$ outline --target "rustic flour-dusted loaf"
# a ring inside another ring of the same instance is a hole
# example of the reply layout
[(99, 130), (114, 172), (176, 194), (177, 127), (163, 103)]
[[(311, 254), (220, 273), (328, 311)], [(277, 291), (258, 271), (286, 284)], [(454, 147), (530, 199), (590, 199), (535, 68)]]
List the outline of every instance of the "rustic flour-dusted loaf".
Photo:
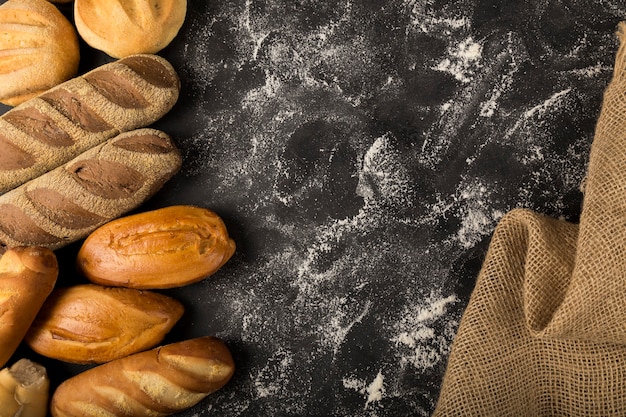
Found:
[(180, 168), (182, 160), (180, 153), (169, 136), (159, 130), (144, 128), (123, 133), (114, 138), (83, 153), (66, 164), (44, 174), (0, 196), (0, 249), (17, 246), (42, 246), (55, 249), (85, 237), (99, 226), (139, 206), (161, 188)]
[(19, 247), (5, 252), (0, 259), (0, 368), (5, 365), (20, 344), (47, 297), (52, 291), (58, 277), (58, 263), (55, 255), (50, 249), (35, 247)]
[(71, 79), (12, 109), (0, 116), (0, 193), (8, 191), (66, 162), (87, 150), (122, 132), (150, 125), (168, 112), (178, 99), (180, 84), (178, 76), (167, 60), (154, 55), (135, 55), (103, 65), (81, 76)]
[(13, 107), (75, 76), (78, 70), (80, 55), (77, 31), (68, 19), (53, 5), (45, 0), (9, 0), (0, 6), (0, 102)]
[(207, 396), (223, 387), (233, 375), (235, 366), (230, 351), (222, 341), (213, 337), (201, 337), (171, 344), (116, 360), (86, 371), (67, 380), (58, 387), (53, 395), (51, 409), (52, 417), (105, 416), (109, 417), (126, 416), (141, 417), (164, 416), (182, 411), (196, 404)]
[(175, 299), (159, 293), (123, 288), (112, 288), (89, 284), (84, 284), (55, 289), (45, 302), (30, 328), (25, 338), (27, 345), (36, 352), (47, 357), (73, 363), (103, 363), (154, 347), (159, 343), (183, 315), (184, 311), (183, 305)]
[(187, 0), (75, 0), (74, 7), (74, 14), (77, 31), (86, 43), (95, 48), (104, 52), (113, 57), (118, 58), (139, 53), (156, 53), (168, 45), (178, 33), (185, 19), (187, 6)]

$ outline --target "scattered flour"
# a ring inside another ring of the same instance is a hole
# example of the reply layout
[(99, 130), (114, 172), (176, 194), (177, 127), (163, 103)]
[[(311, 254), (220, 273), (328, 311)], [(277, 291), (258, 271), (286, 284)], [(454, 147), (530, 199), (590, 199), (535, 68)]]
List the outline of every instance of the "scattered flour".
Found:
[(366, 381), (352, 377), (344, 377), (342, 380), (344, 388), (352, 390), (361, 393), (364, 397), (365, 400), (364, 409), (368, 409), (373, 403), (378, 403), (384, 399), (386, 391), (384, 384), (384, 380), (385, 378), (381, 371), (379, 371), (373, 381), (368, 385)]
[(454, 47), (448, 50), (449, 56), (440, 61), (433, 69), (450, 73), (459, 81), (463, 83), (468, 83), (472, 80), (473, 76), (481, 67), (482, 52), (483, 48), (481, 44), (477, 42), (470, 36)]
[(458, 322), (446, 316), (451, 306), (460, 301), (456, 295), (451, 295), (443, 297), (433, 294), (425, 300), (419, 300), (414, 304), (405, 306), (404, 311), (399, 320), (394, 325), (395, 334), (390, 340), (396, 345), (401, 367), (409, 365), (418, 370), (424, 371), (433, 367), (446, 357), (451, 346), (451, 338), (455, 332)]

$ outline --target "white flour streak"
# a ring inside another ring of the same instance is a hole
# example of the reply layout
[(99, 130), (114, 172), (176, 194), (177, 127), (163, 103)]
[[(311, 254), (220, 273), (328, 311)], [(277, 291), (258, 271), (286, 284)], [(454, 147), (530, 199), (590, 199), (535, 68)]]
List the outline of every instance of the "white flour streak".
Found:
[(332, 348), (335, 356), (338, 353), (344, 341), (355, 324), (361, 323), (364, 317), (369, 313), (372, 303), (367, 301), (364, 308), (358, 316), (351, 320), (346, 318), (350, 316), (350, 310), (346, 311), (347, 298), (343, 297), (342, 298), (334, 300), (328, 302), (328, 310), (337, 312), (331, 315), (328, 321), (319, 325), (318, 332), (320, 334), (322, 346)]
[(449, 56), (438, 63), (433, 69), (450, 73), (459, 81), (463, 83), (469, 83), (475, 73), (481, 66), (480, 62), (483, 48), (482, 45), (474, 41), (473, 37), (468, 37), (457, 45), (448, 50)]
[(379, 402), (383, 400), (385, 396), (386, 390), (384, 386), (384, 375), (379, 371), (373, 381), (369, 384), (364, 380), (352, 377), (347, 377), (342, 379), (342, 383), (344, 388), (352, 390), (364, 395), (365, 401), (364, 409), (366, 409), (373, 403)]
[(561, 103), (563, 97), (571, 92), (571, 87), (561, 91), (553, 94), (553, 95), (542, 103), (526, 111), (523, 115), (526, 118), (530, 118), (536, 115), (540, 115), (544, 113), (553, 107)]
[(384, 377), (380, 371), (379, 371), (376, 377), (371, 384), (367, 386), (366, 391), (368, 395), (366, 400), (365, 409), (367, 409), (368, 405), (374, 402), (378, 402), (382, 400), (385, 393), (384, 382)]
[(414, 304), (405, 306), (403, 314), (394, 326), (395, 334), (390, 340), (397, 347), (401, 368), (409, 365), (421, 371), (431, 368), (439, 363), (448, 353), (451, 345), (451, 341), (458, 323), (446, 316), (449, 306), (459, 301), (456, 295), (442, 297), (431, 295), (428, 299), (419, 301)]

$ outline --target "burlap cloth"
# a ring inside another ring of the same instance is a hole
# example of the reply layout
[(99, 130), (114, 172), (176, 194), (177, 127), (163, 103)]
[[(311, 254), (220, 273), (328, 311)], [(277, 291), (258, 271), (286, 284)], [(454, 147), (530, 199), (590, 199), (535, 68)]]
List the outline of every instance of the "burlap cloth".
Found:
[(496, 227), (484, 262), (452, 347), (434, 416), (626, 416), (626, 23), (619, 23), (617, 32), (620, 43), (616, 58), (613, 77), (605, 92), (590, 154), (581, 217), (578, 225), (546, 217), (528, 210), (516, 209), (504, 216)]

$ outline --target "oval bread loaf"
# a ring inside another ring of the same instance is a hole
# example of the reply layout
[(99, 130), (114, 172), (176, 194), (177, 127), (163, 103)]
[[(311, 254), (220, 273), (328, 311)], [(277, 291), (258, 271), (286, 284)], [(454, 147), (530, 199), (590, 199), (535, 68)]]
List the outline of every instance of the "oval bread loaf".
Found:
[(87, 237), (77, 256), (77, 270), (93, 282), (101, 285), (120, 286), (143, 289), (168, 288), (177, 287), (197, 282), (214, 273), (229, 260), (235, 250), (235, 242), (229, 236), (225, 224), (215, 212), (204, 208), (186, 205), (177, 205), (140, 213), (116, 219), (100, 227)]
[(54, 392), (51, 403), (51, 412), (53, 417), (101, 416), (115, 417), (119, 416), (148, 417), (170, 415), (184, 410), (198, 403), (207, 396), (223, 387), (232, 377), (235, 367), (230, 351), (222, 341), (213, 337), (201, 337), (168, 345), (122, 358), (85, 371), (63, 382)]
[(4, 253), (0, 259), (0, 368), (4, 366), (22, 341), (32, 323), (46, 299), (52, 291), (58, 277), (58, 265), (56, 256), (50, 249), (35, 247), (18, 247)]
[(116, 359), (151, 348), (159, 344), (184, 313), (184, 307), (179, 301), (162, 294), (125, 288), (109, 288), (91, 284), (85, 284), (55, 289), (45, 302), (30, 328), (24, 340), (31, 349), (44, 356), (72, 363), (101, 363)]
[(75, 0), (74, 7), (75, 22), (78, 33), (90, 46), (117, 58), (139, 53), (156, 53), (166, 47), (177, 34), (184, 22), (187, 6), (187, 0)]
[(71, 79), (12, 109), (0, 116), (0, 194), (9, 191), (25, 182), (61, 165), (89, 149), (123, 132), (150, 125), (168, 112), (178, 99), (180, 84), (178, 76), (169, 62), (155, 55), (134, 55), (123, 59), (103, 65), (81, 76)]
[(42, 175), (0, 196), (0, 250), (17, 246), (42, 246), (52, 249), (56, 249), (83, 238), (99, 226), (139, 206), (161, 188), (180, 168), (182, 160), (180, 153), (169, 136), (155, 129), (145, 128), (123, 133), (112, 139), (85, 152), (64, 165)]
[(17, 105), (75, 76), (78, 70), (80, 55), (77, 31), (66, 17), (53, 5), (45, 0), (10, 0), (0, 5), (0, 102), (10, 106)]

